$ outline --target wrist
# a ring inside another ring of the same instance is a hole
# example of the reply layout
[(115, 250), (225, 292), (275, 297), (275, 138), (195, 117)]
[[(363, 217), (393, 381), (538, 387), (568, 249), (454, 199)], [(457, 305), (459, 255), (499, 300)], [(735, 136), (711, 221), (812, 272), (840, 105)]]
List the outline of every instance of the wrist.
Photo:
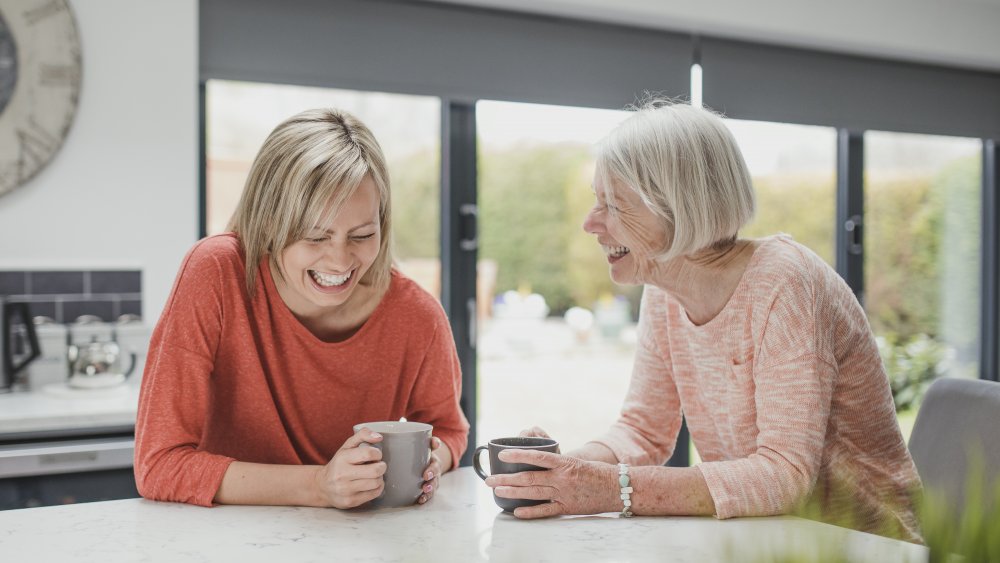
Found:
[(620, 516), (627, 518), (633, 516), (631, 496), (633, 491), (631, 469), (629, 465), (624, 463), (618, 463), (616, 467), (617, 471), (617, 483), (619, 487)]
[(618, 468), (617, 464), (599, 463), (602, 467), (602, 482), (606, 484), (603, 488), (606, 492), (605, 506), (603, 512), (621, 512), (620, 488), (618, 482)]
[(316, 466), (308, 466), (310, 470), (310, 475), (308, 491), (309, 501), (309, 506), (320, 507), (336, 507), (332, 500), (325, 494), (324, 477), (326, 467), (321, 465)]

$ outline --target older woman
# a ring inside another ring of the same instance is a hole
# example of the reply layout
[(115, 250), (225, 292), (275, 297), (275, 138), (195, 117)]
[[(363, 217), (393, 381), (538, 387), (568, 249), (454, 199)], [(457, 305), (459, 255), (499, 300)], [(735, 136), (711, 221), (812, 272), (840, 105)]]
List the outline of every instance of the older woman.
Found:
[[(879, 534), (920, 542), (912, 501), (921, 484), (897, 423), (887, 378), (863, 310), (844, 281), (814, 253), (783, 234), (753, 241), (736, 237), (753, 215), (754, 194), (747, 168), (734, 139), (718, 116), (697, 107), (653, 102), (639, 110), (600, 143), (594, 187), (597, 202), (583, 224), (605, 251), (613, 281), (620, 284), (645, 284), (633, 376), (619, 421), (603, 436), (566, 455), (508, 449), (501, 459), (546, 467), (549, 471), (491, 476), (487, 481), (498, 496), (552, 501), (514, 511), (521, 518), (620, 511), (625, 515), (714, 515), (719, 518), (786, 514), (811, 505), (821, 518)], [(689, 468), (666, 467), (684, 414), (703, 463)]]

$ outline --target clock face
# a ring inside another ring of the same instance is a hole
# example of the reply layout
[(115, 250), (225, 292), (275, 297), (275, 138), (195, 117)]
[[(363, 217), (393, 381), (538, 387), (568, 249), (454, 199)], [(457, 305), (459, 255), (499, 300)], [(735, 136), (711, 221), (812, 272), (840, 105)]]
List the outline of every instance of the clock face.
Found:
[(75, 20), (66, 0), (0, 0), (0, 196), (29, 181), (55, 156), (69, 131), (75, 115), (81, 82), (81, 52)]

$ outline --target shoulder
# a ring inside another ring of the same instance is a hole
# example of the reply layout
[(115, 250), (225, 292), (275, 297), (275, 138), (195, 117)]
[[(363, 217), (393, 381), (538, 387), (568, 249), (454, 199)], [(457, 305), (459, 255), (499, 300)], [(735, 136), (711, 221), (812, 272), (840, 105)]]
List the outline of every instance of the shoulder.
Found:
[(426, 326), (431, 325), (448, 325), (448, 321), (441, 304), (438, 300), (416, 282), (398, 270), (393, 269), (391, 274), (390, 285), (385, 297), (387, 307), (390, 311), (390, 316), (403, 323), (410, 325)]
[(200, 271), (226, 269), (233, 268), (243, 269), (245, 261), (241, 245), (236, 235), (232, 233), (224, 233), (203, 238), (193, 245), (185, 257), (183, 269), (187, 271)]
[(758, 295), (763, 293), (798, 300), (814, 300), (818, 292), (822, 292), (832, 276), (838, 277), (835, 271), (811, 250), (786, 235), (776, 235), (758, 241), (758, 246), (751, 261), (752, 274), (750, 281), (754, 293)]
[(210, 287), (225, 286), (235, 283), (241, 283), (245, 276), (245, 259), (239, 239), (231, 232), (204, 238), (195, 243), (185, 256), (177, 276), (177, 282), (185, 286)]

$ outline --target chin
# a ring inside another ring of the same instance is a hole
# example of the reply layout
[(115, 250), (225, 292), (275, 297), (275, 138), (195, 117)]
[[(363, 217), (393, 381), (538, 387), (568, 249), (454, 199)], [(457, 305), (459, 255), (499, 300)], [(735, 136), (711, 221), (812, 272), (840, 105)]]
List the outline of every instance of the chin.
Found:
[(637, 276), (631, 273), (625, 274), (617, 274), (612, 271), (611, 274), (611, 279), (615, 284), (623, 286), (631, 286), (642, 285), (642, 282), (637, 279)]

